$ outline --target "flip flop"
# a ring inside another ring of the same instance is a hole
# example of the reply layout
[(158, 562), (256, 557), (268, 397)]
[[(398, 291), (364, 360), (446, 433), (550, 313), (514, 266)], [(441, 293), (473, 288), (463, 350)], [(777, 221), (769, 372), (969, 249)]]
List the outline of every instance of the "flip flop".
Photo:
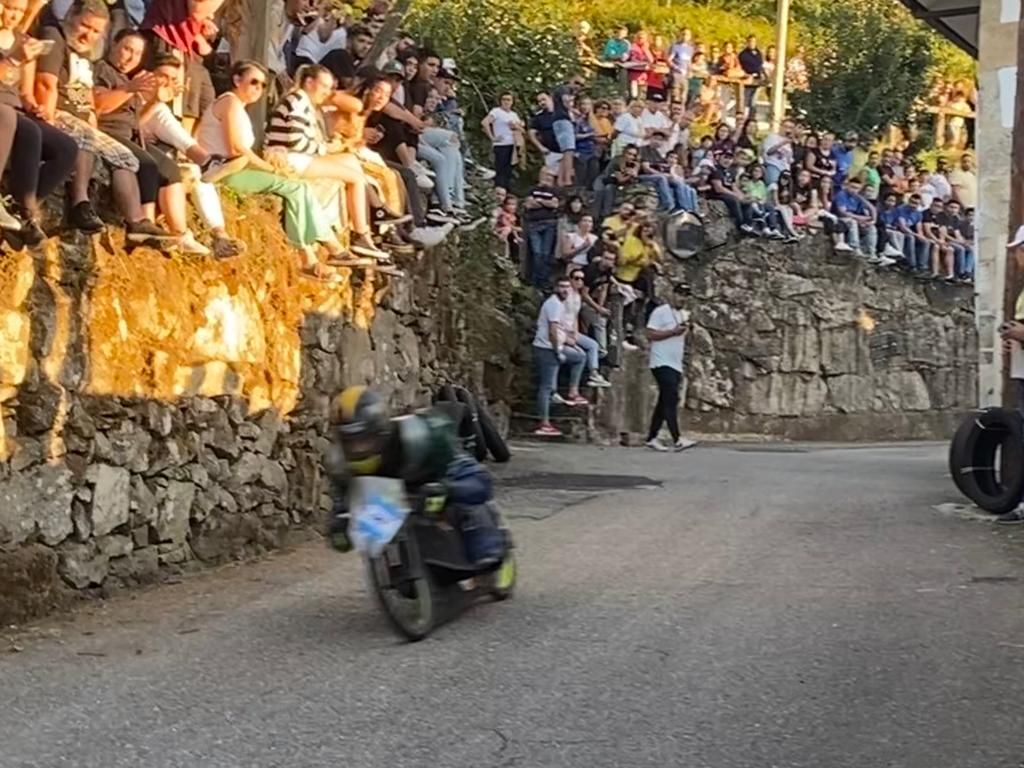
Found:
[(328, 266), (352, 268), (359, 267), (369, 267), (376, 263), (374, 259), (366, 257), (355, 257), (348, 255), (337, 255), (328, 257), (325, 262)]

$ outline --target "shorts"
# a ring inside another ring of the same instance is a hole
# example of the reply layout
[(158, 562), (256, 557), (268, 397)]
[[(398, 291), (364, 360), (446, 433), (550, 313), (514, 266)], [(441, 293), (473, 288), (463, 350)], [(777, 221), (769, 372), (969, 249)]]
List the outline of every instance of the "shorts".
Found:
[(544, 166), (550, 170), (558, 170), (563, 154), (558, 152), (549, 152), (544, 157)]
[(288, 166), (301, 176), (306, 172), (313, 160), (313, 155), (294, 152), (287, 152), (287, 158)]
[(575, 141), (575, 125), (569, 120), (562, 119), (554, 121), (552, 128), (559, 149), (562, 153), (575, 151), (576, 146)]

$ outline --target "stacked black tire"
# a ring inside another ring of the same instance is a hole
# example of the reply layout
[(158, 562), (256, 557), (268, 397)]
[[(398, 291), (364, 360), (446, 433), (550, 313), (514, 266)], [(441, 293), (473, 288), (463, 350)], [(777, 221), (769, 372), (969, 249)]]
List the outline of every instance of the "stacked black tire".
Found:
[(1024, 430), (1020, 414), (1016, 410), (994, 407), (973, 412), (963, 422), (954, 435), (949, 450), (949, 469), (954, 482), (959, 490), (979, 507), (994, 514), (1003, 514), (1015, 508), (1024, 492)]
[(495, 462), (503, 463), (510, 460), (511, 453), (485, 406), (465, 388), (457, 385), (442, 385), (435, 394), (435, 406), (445, 411), (456, 426), (458, 435), (467, 453), (480, 461), (484, 461), (489, 453)]

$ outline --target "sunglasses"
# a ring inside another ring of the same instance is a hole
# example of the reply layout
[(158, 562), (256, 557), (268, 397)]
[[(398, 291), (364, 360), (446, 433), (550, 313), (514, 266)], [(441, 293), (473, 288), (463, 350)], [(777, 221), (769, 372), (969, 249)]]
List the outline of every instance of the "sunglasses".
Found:
[(575, 275), (571, 277), (571, 280), (576, 281), (580, 281), (584, 280), (584, 277), (580, 275)]
[(262, 79), (256, 78), (251, 78), (248, 82), (249, 85), (258, 86), (261, 88), (265, 88), (267, 85), (267, 81)]

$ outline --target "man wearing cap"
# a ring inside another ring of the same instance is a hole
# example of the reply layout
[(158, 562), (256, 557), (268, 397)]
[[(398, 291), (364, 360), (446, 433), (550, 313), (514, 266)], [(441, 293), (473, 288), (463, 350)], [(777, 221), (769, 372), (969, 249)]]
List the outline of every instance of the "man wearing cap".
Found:
[[(1009, 377), (1013, 379), (1016, 389), (1017, 409), (1024, 415), (1024, 289), (1017, 296), (1013, 309), (1012, 319), (1000, 325), (999, 331), (1005, 350), (1009, 352), (1010, 360)], [(1024, 273), (1024, 226), (1019, 226), (1012, 240), (1007, 245), (1008, 257), (1015, 260), (1018, 274)], [(1011, 525), (1024, 523), (1024, 504), (1019, 504), (1015, 509), (997, 518), (998, 523)]]

